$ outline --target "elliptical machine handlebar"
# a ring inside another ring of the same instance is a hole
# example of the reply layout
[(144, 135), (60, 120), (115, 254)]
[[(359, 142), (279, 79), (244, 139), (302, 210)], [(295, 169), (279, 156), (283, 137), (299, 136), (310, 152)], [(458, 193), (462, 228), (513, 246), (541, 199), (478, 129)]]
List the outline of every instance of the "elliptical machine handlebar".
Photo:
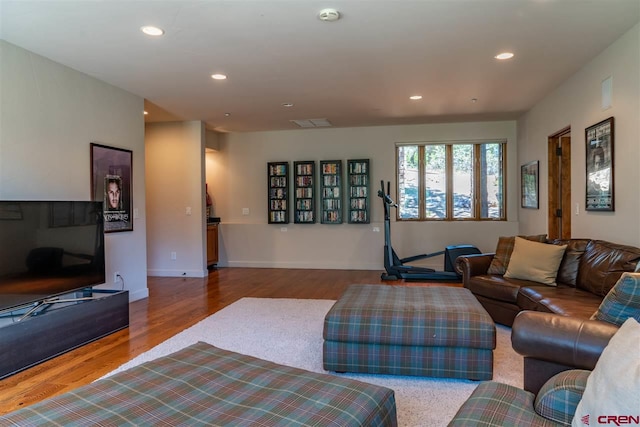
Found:
[(396, 203), (391, 199), (390, 194), (390, 182), (387, 183), (387, 192), (385, 193), (384, 185), (384, 181), (382, 179), (381, 181), (381, 188), (382, 189), (377, 192), (378, 197), (382, 198), (384, 203), (393, 207), (398, 207), (397, 203)]

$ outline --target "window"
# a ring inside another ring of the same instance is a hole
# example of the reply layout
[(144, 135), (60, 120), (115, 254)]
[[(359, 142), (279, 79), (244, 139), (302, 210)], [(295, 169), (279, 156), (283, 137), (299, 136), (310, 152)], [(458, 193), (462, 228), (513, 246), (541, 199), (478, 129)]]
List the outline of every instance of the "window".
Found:
[(505, 201), (504, 162), (506, 146), (505, 141), (479, 142), (418, 144), (397, 144), (398, 220), (506, 220)]

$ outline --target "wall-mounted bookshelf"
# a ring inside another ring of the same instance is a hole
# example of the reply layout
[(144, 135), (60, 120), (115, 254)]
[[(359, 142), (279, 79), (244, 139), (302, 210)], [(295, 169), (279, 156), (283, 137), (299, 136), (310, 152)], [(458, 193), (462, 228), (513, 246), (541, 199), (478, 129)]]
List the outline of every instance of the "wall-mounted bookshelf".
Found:
[(307, 224), (311, 224), (316, 222), (315, 196), (316, 181), (315, 174), (315, 161), (296, 161), (294, 164), (294, 223)]
[(332, 161), (320, 161), (321, 209), (321, 223), (326, 224), (342, 224), (342, 160), (334, 160)]
[(357, 223), (368, 224), (370, 221), (370, 179), (369, 174), (370, 170), (369, 163), (369, 159), (360, 159), (356, 160), (347, 160), (347, 173), (348, 191), (347, 195), (348, 201), (348, 223)]
[(285, 224), (289, 223), (289, 162), (269, 162), (267, 167), (268, 175), (268, 224)]

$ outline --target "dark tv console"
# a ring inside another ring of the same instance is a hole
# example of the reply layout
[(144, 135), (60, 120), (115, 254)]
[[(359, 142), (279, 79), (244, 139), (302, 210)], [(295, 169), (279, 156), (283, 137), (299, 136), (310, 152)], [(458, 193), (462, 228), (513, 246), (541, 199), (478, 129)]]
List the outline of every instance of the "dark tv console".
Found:
[(3, 311), (0, 315), (0, 342), (3, 349), (0, 353), (0, 379), (16, 373), (129, 326), (129, 300), (128, 291), (99, 290), (89, 288), (75, 292), (43, 299), (30, 305)]

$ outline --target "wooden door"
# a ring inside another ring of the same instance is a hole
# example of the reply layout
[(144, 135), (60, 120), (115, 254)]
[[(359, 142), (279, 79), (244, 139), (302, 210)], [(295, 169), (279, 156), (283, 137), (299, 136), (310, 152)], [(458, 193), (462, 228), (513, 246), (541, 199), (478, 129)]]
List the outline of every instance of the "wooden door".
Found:
[(571, 238), (571, 129), (569, 127), (553, 135), (548, 138), (548, 238), (553, 239), (558, 238), (567, 239)]

